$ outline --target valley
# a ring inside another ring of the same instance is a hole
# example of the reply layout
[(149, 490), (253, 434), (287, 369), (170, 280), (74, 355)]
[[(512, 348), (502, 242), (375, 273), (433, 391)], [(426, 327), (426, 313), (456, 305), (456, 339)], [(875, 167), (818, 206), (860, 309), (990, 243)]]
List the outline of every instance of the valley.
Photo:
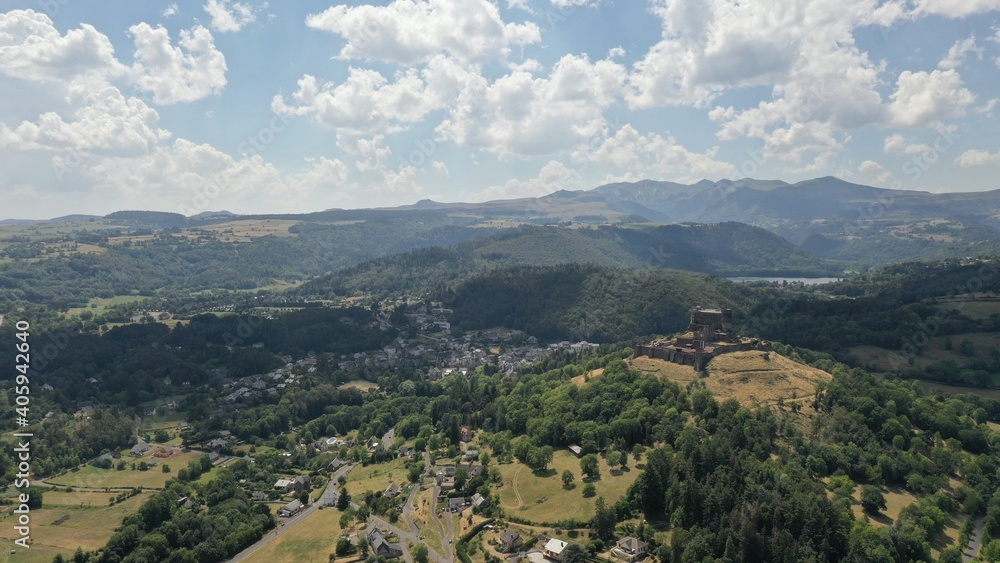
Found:
[[(9, 320), (31, 318), (36, 355), (31, 364), (32, 492), (40, 497), (30, 561), (80, 558), (91, 561), (351, 560), (379, 555), (429, 560), (495, 562), (515, 536), (538, 557), (545, 546), (576, 545), (593, 556), (614, 557), (615, 543), (630, 538), (646, 544), (656, 560), (696, 560), (737, 550), (745, 560), (779, 560), (786, 554), (819, 560), (951, 560), (977, 533), (1000, 547), (996, 496), (1000, 415), (1000, 313), (990, 217), (979, 217), (974, 229), (954, 223), (966, 200), (899, 194), (898, 208), (855, 232), (832, 252), (836, 219), (775, 202), (793, 192), (805, 206), (819, 186), (854, 198), (851, 205), (877, 200), (879, 191), (822, 178), (811, 184), (620, 185), (529, 200), (326, 212), (297, 216), (183, 216), (135, 211), (59, 222), (2, 225), (0, 346), (13, 351), (17, 338)], [(686, 346), (734, 347), (695, 366), (635, 354), (680, 334)], [(725, 342), (698, 341), (694, 312), (707, 309), (732, 318)], [(14, 431), (13, 365), (0, 365), (2, 424), (8, 444)], [(698, 223), (737, 204), (747, 222)], [(7, 448), (0, 451), (0, 470), (12, 480), (16, 466)], [(886, 222), (932, 210), (939, 214), (889, 229)], [(852, 252), (867, 245), (883, 249), (871, 259)]]

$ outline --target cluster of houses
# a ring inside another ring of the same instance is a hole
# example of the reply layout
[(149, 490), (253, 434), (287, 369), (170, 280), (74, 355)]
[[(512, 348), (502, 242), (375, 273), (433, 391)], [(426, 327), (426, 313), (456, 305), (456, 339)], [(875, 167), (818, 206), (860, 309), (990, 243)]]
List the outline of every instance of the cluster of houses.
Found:
[(303, 366), (306, 373), (316, 372), (317, 356), (311, 352), (306, 357), (294, 362), (292, 356), (282, 356), (283, 366), (265, 374), (258, 374), (244, 377), (223, 383), (223, 388), (229, 392), (221, 398), (223, 403), (236, 403), (249, 402), (258, 397), (277, 394), (300, 380), (302, 375), (293, 371), (298, 366)]
[(558, 351), (577, 352), (595, 348), (599, 345), (585, 342), (571, 343), (567, 341), (543, 347), (539, 346), (534, 336), (522, 339), (524, 343), (516, 346), (505, 346), (503, 351), (498, 350), (496, 345), (507, 342), (524, 333), (516, 330), (483, 331), (480, 335), (467, 334), (459, 338), (443, 336), (412, 345), (401, 337), (380, 350), (356, 353), (339, 361), (338, 369), (347, 370), (362, 367), (389, 369), (401, 367), (426, 367), (428, 380), (433, 381), (458, 373), (466, 374), (477, 367), (485, 365), (496, 365), (505, 376), (513, 376), (519, 367), (530, 365)]
[[(380, 438), (373, 435), (363, 442), (367, 450), (371, 453), (382, 451), (390, 451), (395, 442), (395, 429), (391, 428)], [(352, 448), (362, 442), (353, 438), (342, 439), (335, 437), (317, 440), (312, 444), (319, 452), (326, 452), (332, 449), (339, 449), (343, 447)], [(335, 471), (347, 463), (347, 462), (337, 457), (328, 466), (328, 471)], [(412, 453), (411, 448), (407, 447), (400, 447), (396, 450), (399, 456), (408, 456)]]
[[(610, 551), (614, 557), (633, 563), (645, 559), (650, 553), (650, 544), (633, 537), (626, 537), (617, 541)], [(520, 551), (525, 542), (520, 533), (508, 528), (492, 541), (495, 547), (500, 553), (516, 553)], [(562, 561), (568, 542), (555, 538), (548, 538), (541, 550), (544, 558), (555, 561)]]
[[(309, 491), (311, 484), (311, 479), (309, 475), (298, 475), (291, 478), (280, 478), (274, 483), (273, 488), (277, 491), (283, 493)], [(291, 517), (303, 510), (306, 506), (297, 498), (286, 504), (278, 510), (278, 515), (282, 517)], [(335, 506), (338, 496), (335, 491), (330, 499), (326, 494), (320, 501), (323, 506)], [(262, 501), (267, 496), (260, 492), (254, 498)]]
[(448, 464), (439, 466), (435, 474), (436, 483), (441, 493), (445, 494), (455, 489), (455, 475), (460, 470), (464, 470), (469, 481), (479, 476), (484, 469), (482, 465), (464, 464)]

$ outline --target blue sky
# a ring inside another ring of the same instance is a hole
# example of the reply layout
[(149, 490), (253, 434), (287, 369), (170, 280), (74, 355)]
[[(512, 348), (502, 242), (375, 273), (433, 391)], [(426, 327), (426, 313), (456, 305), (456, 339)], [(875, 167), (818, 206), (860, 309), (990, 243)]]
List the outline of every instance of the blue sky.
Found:
[(421, 199), (476, 201), (542, 195), (560, 189), (588, 189), (607, 182), (649, 178), (682, 182), (748, 177), (794, 181), (828, 175), (870, 185), (937, 192), (999, 189), (1000, 0), (776, 0), (771, 2), (559, 0), (398, 0), (373, 3), (203, 1), (167, 3), (113, 1), (39, 0), (6, 3), (0, 22), (0, 177), (1, 217), (45, 218), (74, 213), (104, 214), (121, 209), (153, 209), (187, 214), (224, 209), (240, 213), (287, 212), (409, 204)]

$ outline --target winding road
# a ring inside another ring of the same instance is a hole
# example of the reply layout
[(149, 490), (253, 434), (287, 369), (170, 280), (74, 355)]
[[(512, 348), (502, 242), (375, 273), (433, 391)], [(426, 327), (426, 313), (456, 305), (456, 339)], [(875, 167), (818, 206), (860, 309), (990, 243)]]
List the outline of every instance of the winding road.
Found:
[[(421, 529), (412, 521), (413, 503), (419, 492), (420, 483), (413, 485), (403, 507), (402, 516), (412, 532), (389, 523), (384, 519), (372, 514), (369, 521), (397, 536), (403, 551), (403, 559), (408, 563), (414, 563), (409, 544), (419, 545), (423, 543), (420, 538)], [(313, 504), (295, 516), (284, 521), (283, 525), (270, 532), (257, 542), (228, 561), (234, 562), (242, 561), (281, 535), (286, 533), (294, 526), (304, 521), (318, 509), (318, 505)], [(435, 483), (432, 497), (431, 514), (443, 539), (445, 554), (441, 555), (428, 546), (428, 554), (431, 560), (440, 563), (454, 563), (454, 557), (450, 543), (453, 538), (453, 525), (448, 511), (443, 513), (448, 520), (447, 531), (436, 511), (437, 496), (439, 492)], [(351, 464), (342, 468), (332, 475), (327, 491), (338, 486), (338, 480), (355, 466)], [(429, 456), (425, 453), (425, 460), (429, 462)], [(352, 506), (357, 509), (358, 505), (352, 502)]]
[[(313, 503), (296, 515), (286, 520), (276, 528), (268, 533), (260, 540), (233, 557), (228, 561), (235, 562), (240, 561), (248, 557), (281, 535), (285, 534), (296, 525), (300, 523), (317, 511), (319, 507), (317, 503)], [(332, 489), (336, 489), (340, 477), (347, 474), (354, 466), (354, 464), (349, 464), (340, 469), (332, 475), (330, 481), (324, 494)]]
[(982, 545), (983, 533), (985, 521), (985, 518), (981, 517), (978, 521), (976, 527), (971, 535), (969, 543), (963, 553), (963, 559), (964, 563), (968, 563), (974, 559), (978, 555)]

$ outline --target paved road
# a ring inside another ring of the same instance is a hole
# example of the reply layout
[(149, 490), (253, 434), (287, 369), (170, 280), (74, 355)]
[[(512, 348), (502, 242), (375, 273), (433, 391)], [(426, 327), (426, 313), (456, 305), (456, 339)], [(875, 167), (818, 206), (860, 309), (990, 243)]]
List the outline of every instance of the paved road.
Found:
[[(435, 479), (432, 487), (431, 504), (429, 508), (430, 517), (437, 526), (439, 535), (442, 539), (443, 548), (446, 552), (446, 557), (443, 558), (434, 553), (435, 559), (440, 563), (450, 563), (454, 560), (454, 556), (451, 544), (449, 544), (450, 535), (446, 535), (444, 527), (438, 515), (436, 503), (440, 493)], [(430, 457), (429, 453), (426, 449), (423, 453), (425, 462), (425, 470), (431, 470), (433, 466), (430, 462)]]
[(450, 563), (453, 559), (450, 546), (448, 542), (449, 537), (446, 536), (445, 529), (438, 514), (437, 500), (439, 491), (436, 483), (433, 487), (433, 493), (431, 496), (431, 504), (429, 508), (429, 512), (437, 527), (439, 535), (442, 539), (442, 544), (447, 553), (446, 552), (447, 558), (439, 558), (438, 561), (444, 563)]
[(982, 516), (978, 521), (975, 529), (971, 537), (968, 545), (963, 553), (963, 562), (968, 563), (969, 562), (978, 555), (982, 545), (983, 533), (985, 520)]
[(395, 428), (393, 427), (388, 430), (382, 437), (382, 448), (387, 451), (391, 448), (394, 443), (395, 439)]
[[(234, 562), (241, 561), (257, 551), (279, 536), (285, 534), (294, 526), (298, 524), (317, 511), (319, 507), (318, 503), (314, 503), (298, 514), (289, 519), (279, 519), (279, 527), (269, 532), (260, 540), (251, 546), (247, 548), (228, 561)], [(353, 463), (343, 467), (333, 474), (326, 490), (324, 494), (329, 491), (338, 487), (338, 479), (353, 468)]]
[(412, 486), (410, 494), (405, 502), (403, 510), (403, 518), (410, 528), (419, 536), (420, 530), (418, 525), (412, 520), (413, 506), (413, 501), (420, 489), (420, 484), (417, 483)]
[(443, 511), (442, 515), (445, 519), (447, 528), (446, 533), (447, 534), (444, 538), (444, 542), (446, 545), (450, 545), (454, 539), (454, 513), (447, 511)]

